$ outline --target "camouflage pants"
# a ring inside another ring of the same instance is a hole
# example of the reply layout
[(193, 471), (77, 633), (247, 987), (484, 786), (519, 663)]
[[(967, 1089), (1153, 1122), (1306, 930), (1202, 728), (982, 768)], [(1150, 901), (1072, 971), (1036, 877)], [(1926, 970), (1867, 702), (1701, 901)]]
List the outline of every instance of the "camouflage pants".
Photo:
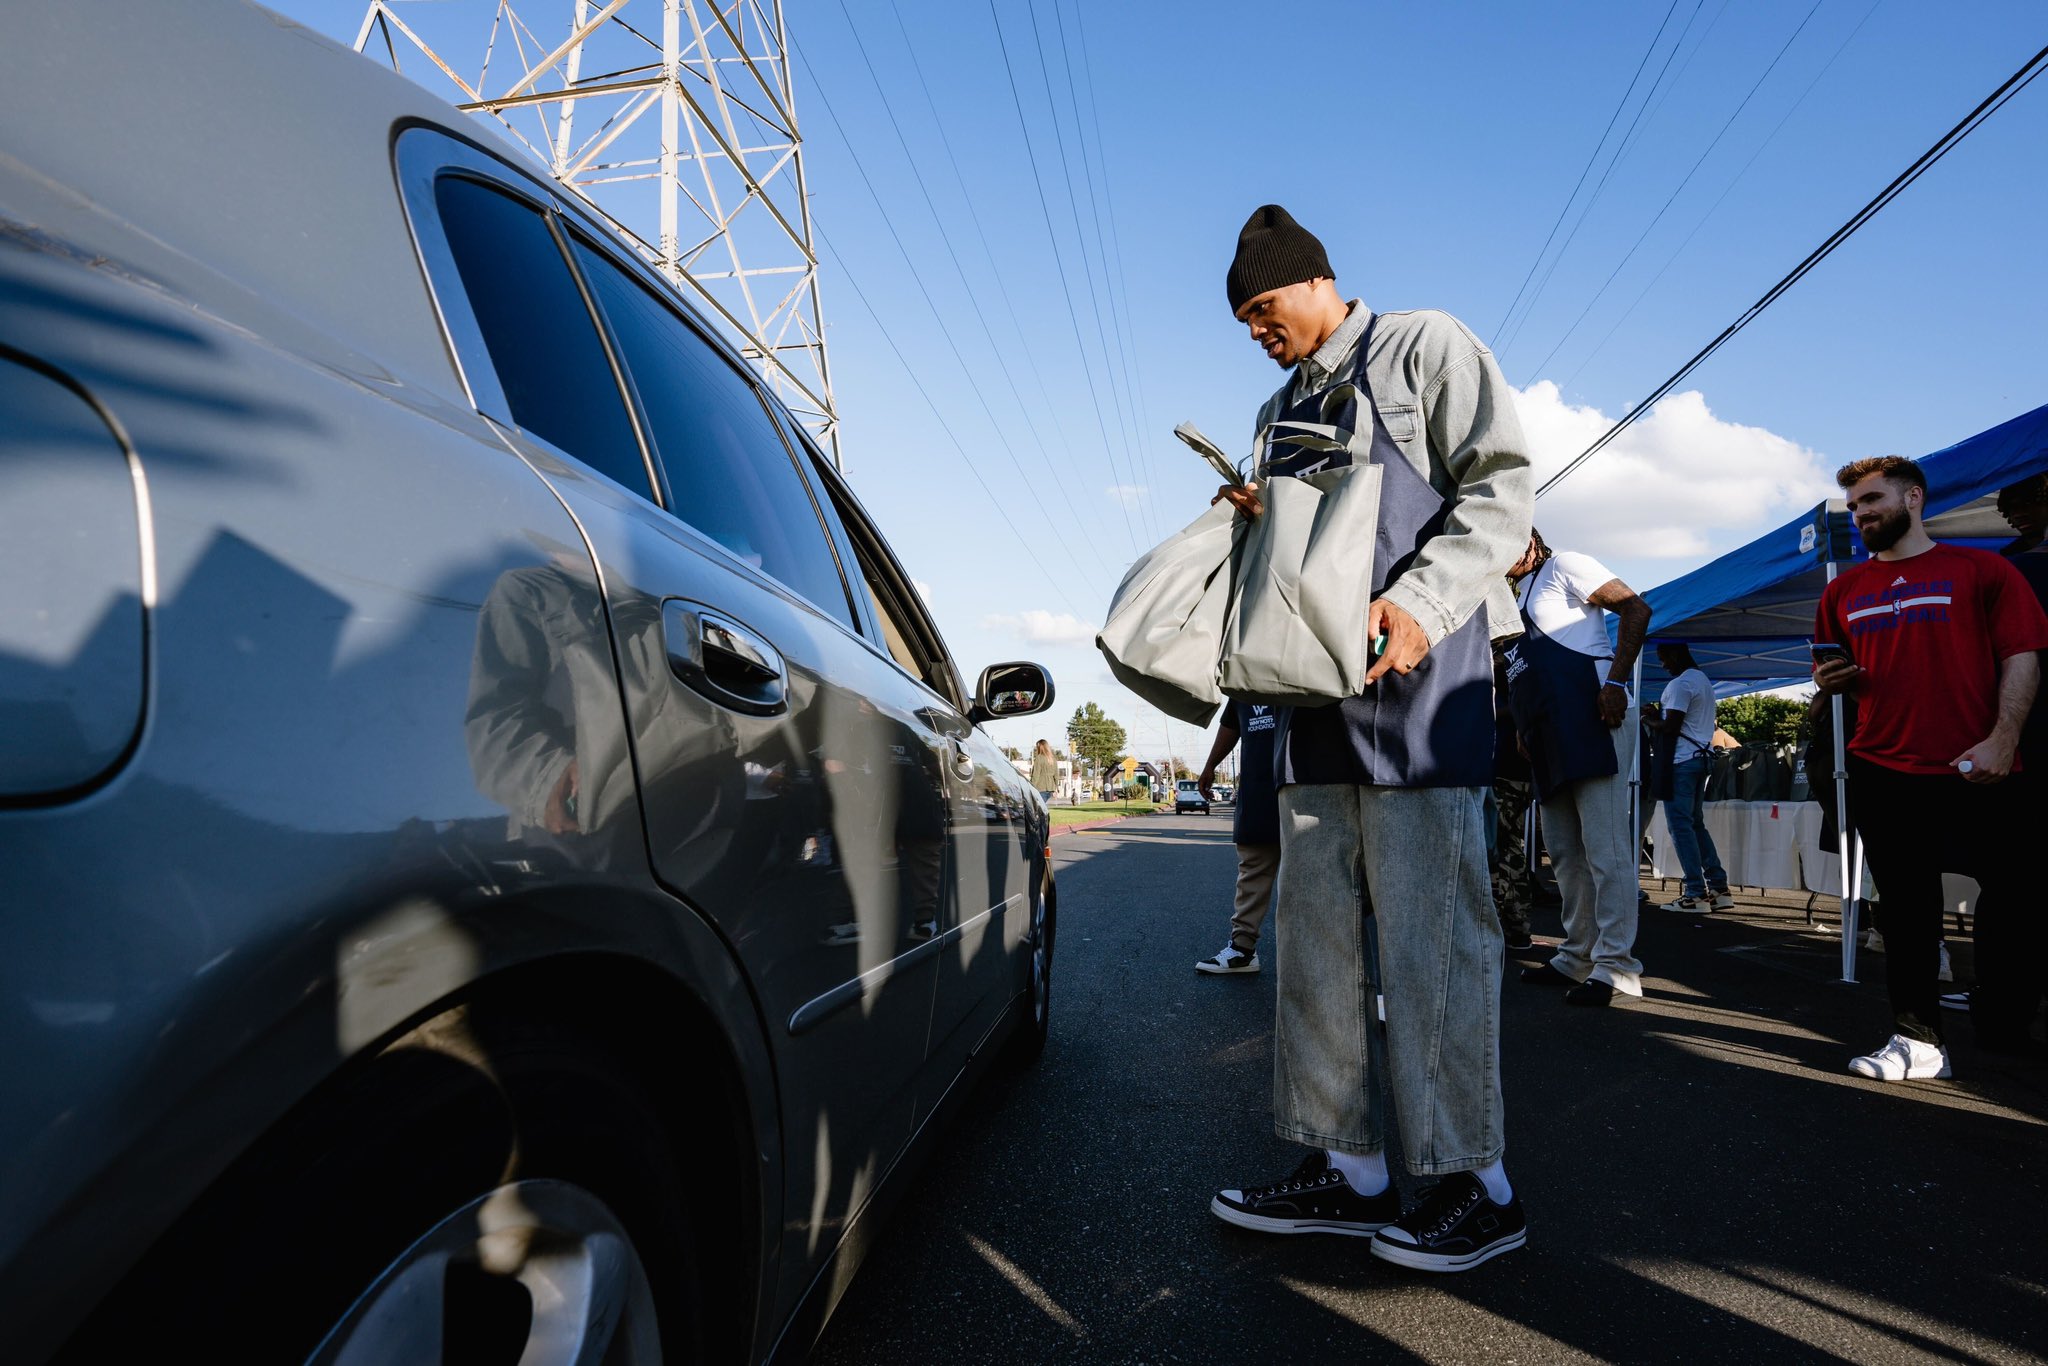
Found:
[(1531, 889), (1525, 834), (1527, 813), (1534, 797), (1529, 782), (1496, 777), (1492, 788), (1498, 820), (1490, 863), (1492, 893), (1503, 932), (1512, 943), (1527, 939), (1530, 927)]

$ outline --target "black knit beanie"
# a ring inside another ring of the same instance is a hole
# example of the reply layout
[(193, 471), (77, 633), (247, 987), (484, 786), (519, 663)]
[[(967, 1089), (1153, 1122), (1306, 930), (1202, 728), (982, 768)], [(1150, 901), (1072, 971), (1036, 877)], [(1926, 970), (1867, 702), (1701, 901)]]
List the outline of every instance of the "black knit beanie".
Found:
[(1322, 244), (1278, 205), (1267, 204), (1254, 211), (1240, 231), (1236, 253), (1227, 275), (1227, 291), (1233, 316), (1249, 300), (1267, 291), (1316, 278), (1336, 278)]

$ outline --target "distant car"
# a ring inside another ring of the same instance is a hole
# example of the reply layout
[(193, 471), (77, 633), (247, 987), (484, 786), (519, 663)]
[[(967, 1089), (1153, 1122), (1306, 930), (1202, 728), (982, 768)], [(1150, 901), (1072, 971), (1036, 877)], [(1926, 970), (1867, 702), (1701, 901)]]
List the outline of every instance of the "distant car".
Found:
[(1202, 794), (1199, 782), (1195, 780), (1180, 780), (1176, 786), (1174, 806), (1176, 813), (1187, 811), (1198, 811), (1203, 814), (1209, 814), (1211, 810), (1210, 802)]
[[(508, 141), (405, 79), (264, 9), (216, 0), (8, 6), (0, 133), (0, 1178), (0, 1356), (10, 1363), (150, 1361), (186, 1349), (200, 1362), (800, 1361), (894, 1198), (992, 1060), (1035, 1058), (1045, 1042), (1056, 922), (1046, 810), (981, 724), (1046, 710), (1054, 689), (1036, 664), (995, 665), (970, 690), (877, 526), (760, 377), (614, 231)], [(960, 545), (991, 537), (956, 512)]]
[(1223, 805), (1234, 805), (1234, 787), (1227, 784), (1219, 784), (1212, 787), (1217, 803)]

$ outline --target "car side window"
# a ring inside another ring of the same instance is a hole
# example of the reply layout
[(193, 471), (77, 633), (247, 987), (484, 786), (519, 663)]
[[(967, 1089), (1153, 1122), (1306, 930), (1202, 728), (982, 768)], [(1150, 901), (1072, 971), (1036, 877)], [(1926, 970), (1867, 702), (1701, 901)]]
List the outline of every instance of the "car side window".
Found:
[(927, 616), (908, 599), (917, 588), (898, 566), (871, 525), (839, 484), (825, 475), (821, 465), (818, 476), (854, 549), (860, 578), (881, 629), (882, 643), (898, 666), (964, 711), (965, 703), (951, 660)]
[(468, 298), (515, 423), (638, 494), (653, 497), (649, 472), (615, 375), (587, 305), (545, 219), (537, 209), (504, 192), (460, 176), (443, 176), (436, 185), (436, 206)]
[(738, 556), (782, 582), (852, 629), (856, 624), (844, 581), (813, 497), (754, 385), (661, 298), (578, 239), (577, 257), (610, 328), (646, 420), (650, 441), (668, 483), (673, 514)]

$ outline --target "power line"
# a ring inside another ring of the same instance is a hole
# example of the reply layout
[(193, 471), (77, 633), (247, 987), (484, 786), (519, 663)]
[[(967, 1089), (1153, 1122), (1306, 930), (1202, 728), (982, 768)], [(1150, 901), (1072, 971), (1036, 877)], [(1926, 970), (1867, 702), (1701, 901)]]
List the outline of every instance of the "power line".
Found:
[[(1110, 465), (1113, 479), (1123, 482), (1115, 469), (1115, 460), (1093, 373), (1082, 338), (1063, 257), (1052, 221), (1042, 178), (1031, 139), (1006, 41), (994, 0), (990, 0), (990, 11), (1004, 60), (1005, 69), (1041, 208), (1044, 222), (1051, 244), (1076, 344), (1076, 351), (1088, 387), (1106, 458)], [(1139, 552), (1138, 536), (1125, 501), (1119, 496), (1117, 502), (1126, 522), (1134, 554)]]
[(1746, 326), (1971, 133), (2048, 68), (2048, 47), (2044, 47), (1809, 255), (1691, 359), (1535, 492), (1540, 498), (1609, 443), (1688, 376), (1696, 367)]
[[(1050, 78), (1050, 63), (1037, 13), (1037, 0), (1027, 0), (1026, 9), (1030, 20), (1051, 124), (1053, 126), (1070, 213), (1083, 266), (1084, 283), (1094, 316), (1096, 340), (1104, 355), (1104, 380), (1112, 399), (1111, 407), (1119, 421), (1118, 439), (1123, 444), (1125, 469), (1129, 472), (1131, 497), (1136, 500), (1142, 491), (1130, 441), (1130, 430), (1122, 392), (1114, 382), (1109, 355), (1109, 333), (1103, 326), (1100, 293), (1096, 290), (1088, 250), (1088, 240), (1078, 212), (1079, 195), (1075, 192), (1065, 143), (1064, 130)], [(1149, 504), (1139, 501), (1139, 521), (1148, 521)]]
[(1124, 253), (1122, 249), (1122, 231), (1116, 222), (1116, 200), (1108, 160), (1108, 143), (1102, 136), (1102, 115), (1096, 105), (1096, 75), (1094, 71), (1094, 45), (1087, 40), (1087, 10), (1080, 0), (1074, 0), (1073, 23), (1081, 38), (1081, 68), (1087, 77), (1087, 115), (1096, 127), (1096, 160), (1102, 164), (1102, 196), (1110, 214), (1110, 251), (1116, 263), (1117, 296), (1121, 298), (1124, 311), (1124, 333), (1130, 345), (1130, 369), (1137, 380), (1137, 399), (1145, 427), (1151, 431), (1151, 409), (1145, 398), (1145, 364), (1135, 321), (1130, 313), (1130, 293), (1126, 284), (1130, 276), (1124, 272)]
[[(1068, 494), (1067, 483), (1052, 468), (1051, 457), (1026, 405), (990, 327), (985, 313), (922, 176), (917, 173), (918, 160), (912, 152), (890, 101), (851, 15), (841, 0), (840, 8), (864, 65), (878, 94), (901, 149), (912, 170), (914, 180), (945, 246), (947, 254), (991, 350), (995, 354), (997, 366), (1038, 446), (1040, 459), (1046, 476), (1058, 490), (1076, 527), (1082, 521)], [(1107, 572), (1108, 566), (1102, 563), (1091, 538), (1085, 538), (1098, 566)], [(1049, 523), (1055, 519), (1033, 493)], [(1018, 472), (1029, 484), (1029, 477), (1018, 462)], [(998, 428), (998, 435), (1008, 450), (1010, 446)]]
[(1014, 535), (1043, 578), (1076, 618), (1085, 621), (1093, 619), (1078, 608), (1059, 586), (1026, 537), (1010, 518), (1002, 503), (967, 453), (964, 445), (948, 423), (881, 317), (830, 240), (814, 222), (814, 230), (821, 245), (831, 253), (841, 275), (871, 318), (892, 352), (959, 456), (962, 463), (987, 495), (997, 514)]
[[(1140, 394), (1132, 374), (1125, 325), (1119, 316), (1118, 305), (1121, 277), (1111, 271), (1107, 235), (1103, 230), (1101, 200), (1096, 189), (1094, 163), (1097, 158), (1091, 158), (1073, 71), (1072, 55), (1061, 0), (1051, 0), (1059, 27), (1062, 67), (1072, 109), (1097, 243), (1097, 257), (1109, 302), (1110, 334), (1116, 344), (1115, 363), (1122, 372), (1128, 413), (1138, 452), (1143, 454), (1145, 476), (1153, 482), (1147, 488), (1157, 487), (1156, 464), (1148, 452), (1144, 428), (1139, 419)], [(1161, 535), (1156, 498), (1147, 497), (1142, 505), (1155, 538)], [(1136, 457), (1127, 445), (1126, 458), (1136, 476)]]
[(1572, 204), (1576, 199), (1622, 111), (1626, 106), (1679, 1), (1671, 0), (1671, 4), (1629, 83), (1573, 187), (1516, 293), (1493, 333), (1496, 338), (1507, 325), (1546, 254)]
[(1814, 0), (1814, 4), (1687, 172), (1620, 261), (1564, 333), (1533, 370), (1538, 376), (1576, 331), (1649, 236), (1721, 141), (1819, 10), (1823, 0)]
[(1134, 393), (1146, 431), (1152, 430), (1140, 346), (1130, 306), (1126, 283), (1128, 279), (1121, 261), (1120, 230), (1116, 216), (1113, 183), (1107, 163), (1107, 144), (1102, 134), (1099, 113), (1094, 93), (1095, 83), (1092, 67), (1091, 46), (1088, 41), (1085, 25), (1085, 5), (1076, 0), (1076, 27), (1081, 36), (1083, 63), (1091, 122), (1094, 126), (1099, 160), (1103, 168), (1104, 198), (1109, 213), (1110, 243), (1119, 287), (1112, 299), (1112, 306), (1120, 296), (1124, 313), (1124, 331), (1131, 353), (1130, 363), (1135, 379)]
[(1882, 0), (1872, 0), (1870, 7), (1765, 138), (1758, 145), (1742, 168), (1723, 190), (1720, 195), (1602, 338), (1559, 387), (1567, 391), (1586, 366), (1600, 353), (1712, 217), (1814, 90), (1881, 6)]
[[(1696, 19), (1702, 0), (1695, 0), (1695, 7), (1644, 96), (1594, 189), (1582, 205), (1557, 252), (1546, 267), (1522, 315), (1502, 341), (1502, 351), (1518, 340), (1521, 332), (1533, 315), (1536, 303), (1547, 289), (1578, 233), (1597, 206), (1617, 168), (1636, 144), (1637, 133), (1649, 111), (1661, 105), (1661, 99), (1672, 87), (1664, 82)], [(1679, 70), (1679, 78), (1705, 41), (1705, 35)], [(1728, 0), (1723, 0), (1724, 11)]]
[[(802, 50), (792, 45), (804, 67), (821, 105), (841, 138), (849, 157), (880, 214), (888, 233), (898, 249), (949, 348), (966, 374), (965, 354), (954, 337), (861, 161), (845, 128), (838, 118), (829, 98)], [(998, 419), (989, 406), (981, 385), (968, 373), (967, 386), (987, 418), (999, 441), (1024, 483), (1026, 492), (1049, 524), (1055, 520), (1040, 498)]]
[(1067, 440), (1060, 410), (1053, 402), (1032, 348), (1026, 340), (1022, 323), (1007, 287), (1005, 274), (997, 264), (974, 195), (969, 191), (947, 131), (947, 120), (941, 117), (916, 48), (904, 23), (896, 0), (891, 0), (890, 8), (901, 39), (909, 56), (933, 124), (959, 189), (1010, 322), (1024, 351), (1025, 360), (1040, 397), (1053, 422), (1056, 436)]

